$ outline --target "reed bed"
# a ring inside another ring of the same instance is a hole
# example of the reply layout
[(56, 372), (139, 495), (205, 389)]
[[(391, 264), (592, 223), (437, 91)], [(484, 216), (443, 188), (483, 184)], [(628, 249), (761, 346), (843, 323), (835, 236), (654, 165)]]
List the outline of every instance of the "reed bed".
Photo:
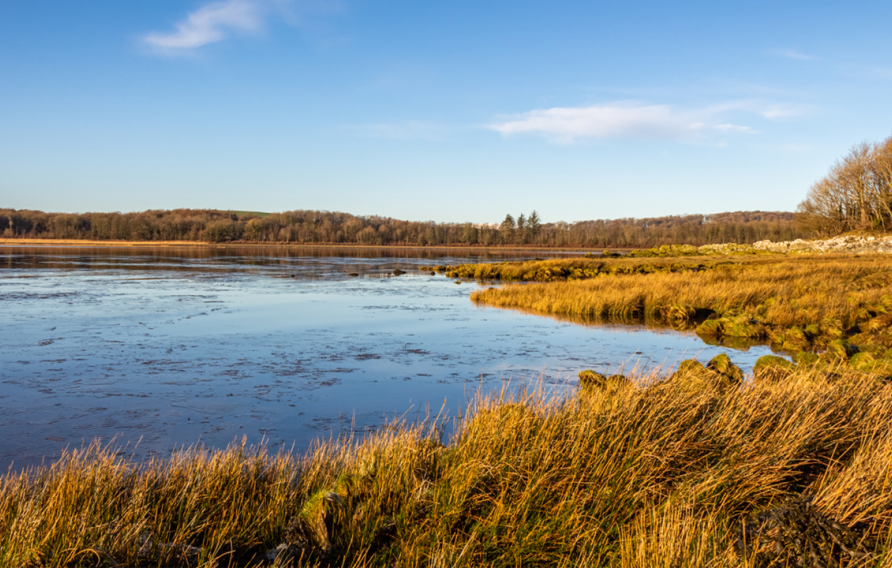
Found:
[[(709, 338), (748, 338), (769, 340), (778, 348), (791, 353), (828, 351), (850, 357), (861, 351), (861, 365), (892, 356), (892, 259), (884, 255), (805, 255), (789, 256), (773, 255), (753, 257), (685, 259), (685, 263), (664, 260), (662, 265), (653, 265), (642, 259), (618, 259), (607, 261), (597, 274), (584, 279), (509, 285), (477, 291), (472, 296), (473, 301), (496, 307), (522, 309), (544, 314), (610, 321), (644, 318), (660, 323), (697, 328), (699, 335)], [(643, 270), (650, 266), (657, 266), (659, 270)], [(527, 265), (527, 274), (536, 273)]]
[[(469, 264), (450, 266), (441, 265), (434, 268), (450, 277), (469, 278), (483, 281), (498, 280), (509, 282), (514, 281), (538, 281), (542, 282), (586, 279), (604, 275), (668, 272), (682, 272), (703, 270), (719, 264), (730, 264), (727, 257), (638, 258), (632, 257), (575, 257), (569, 258), (508, 262)], [(760, 256), (747, 258), (751, 262), (764, 261), (767, 257)]]
[(834, 373), (798, 369), (784, 380), (751, 380), (731, 385), (691, 366), (692, 372), (664, 376), (653, 374), (554, 395), (537, 388), (478, 397), (446, 446), (440, 443), (437, 425), (397, 425), (360, 441), (323, 443), (305, 455), (273, 454), (238, 443), (225, 450), (189, 449), (168, 458), (135, 464), (98, 445), (70, 452), (55, 464), (0, 476), (0, 565), (5, 567), (156, 566), (356, 566), (360, 567), (569, 566), (642, 567), (892, 566), (892, 385), (875, 375), (842, 368)]

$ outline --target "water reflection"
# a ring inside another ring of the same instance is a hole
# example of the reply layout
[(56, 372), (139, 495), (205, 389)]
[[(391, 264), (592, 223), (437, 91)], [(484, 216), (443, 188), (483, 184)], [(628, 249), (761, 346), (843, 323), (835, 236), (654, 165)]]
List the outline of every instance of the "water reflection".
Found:
[[(271, 446), (306, 448), (314, 438), (379, 428), (387, 417), (436, 413), (443, 405), (454, 417), (478, 388), (500, 388), (505, 381), (517, 385), (540, 377), (556, 390), (574, 384), (577, 371), (588, 368), (611, 374), (623, 365), (666, 366), (693, 355), (705, 360), (729, 348), (706, 345), (692, 333), (632, 326), (591, 326), (474, 305), (468, 295), (477, 286), (430, 274), (418, 267), (481, 259), (466, 252), (384, 251), (335, 249), (338, 256), (321, 256), (321, 250), (95, 249), (21, 249), (0, 247), (0, 432), (0, 468), (57, 454), (61, 448), (100, 436), (135, 445), (137, 458), (199, 442), (222, 447), (244, 434), (251, 443), (265, 439)], [(767, 348), (757, 345), (746, 352), (730, 351), (732, 360), (746, 370)], [(506, 260), (526, 253), (499, 253)], [(390, 276), (399, 266), (407, 275)]]
[[(683, 322), (668, 323), (663, 320), (650, 317), (602, 318), (591, 315), (571, 314), (549, 314), (526, 308), (518, 307), (509, 308), (500, 308), (532, 316), (548, 318), (561, 322), (571, 323), (582, 326), (597, 326), (613, 330), (617, 333), (629, 333), (637, 331), (663, 331), (692, 337), (696, 337), (706, 345), (727, 347), (739, 351), (746, 351), (755, 346), (769, 347), (771, 341), (746, 337), (720, 337), (698, 336), (694, 330), (704, 320), (690, 320)], [(484, 303), (477, 306), (483, 307)]]
[(116, 268), (130, 270), (175, 270), (236, 271), (268, 268), (276, 275), (279, 269), (294, 269), (302, 277), (322, 277), (348, 273), (357, 269), (375, 272), (397, 268), (416, 269), (422, 266), (475, 262), (521, 260), (573, 256), (583, 254), (575, 251), (535, 251), (461, 248), (339, 247), (257, 246), (195, 246), (141, 247), (19, 246), (0, 245), (0, 268), (17, 269), (99, 269)]

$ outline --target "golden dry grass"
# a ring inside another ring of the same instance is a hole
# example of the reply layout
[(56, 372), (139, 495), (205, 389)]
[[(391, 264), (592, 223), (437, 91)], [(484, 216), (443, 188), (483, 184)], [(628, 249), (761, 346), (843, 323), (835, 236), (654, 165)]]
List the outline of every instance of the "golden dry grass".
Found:
[[(263, 566), (266, 551), (286, 542), (275, 565), (435, 567), (471, 566), (756, 567), (775, 565), (834, 566), (888, 566), (892, 523), (892, 386), (875, 376), (841, 369), (836, 374), (799, 370), (783, 381), (755, 381), (733, 388), (719, 381), (679, 374), (667, 381), (653, 374), (603, 389), (585, 389), (562, 398), (538, 391), (480, 398), (444, 448), (425, 427), (396, 427), (356, 444), (325, 443), (306, 456), (272, 455), (237, 444), (225, 451), (188, 450), (169, 459), (134, 465), (97, 446), (71, 453), (54, 465), (0, 477), (0, 566)], [(788, 508), (814, 527), (801, 533), (784, 525)]]
[(699, 269), (703, 266), (711, 265), (721, 262), (729, 262), (727, 258), (719, 259), (712, 257), (684, 258), (628, 258), (572, 257), (565, 258), (516, 262), (505, 262), (470, 264), (437, 267), (449, 277), (471, 278), (484, 281), (494, 280), (513, 281), (543, 281), (574, 280), (592, 278), (601, 274), (605, 275), (662, 272), (680, 272)]
[[(838, 349), (850, 356), (855, 349), (868, 352), (875, 358), (883, 358), (892, 344), (892, 259), (884, 255), (807, 255), (789, 256), (773, 255), (754, 257), (713, 257), (706, 259), (659, 259), (662, 263), (641, 259), (620, 259), (605, 261), (597, 274), (586, 279), (524, 284), (513, 284), (477, 291), (471, 296), (474, 301), (495, 307), (524, 309), (543, 314), (620, 321), (636, 318), (645, 318), (662, 324), (699, 325), (697, 332), (706, 337), (745, 337), (770, 340), (779, 348), (789, 351)], [(552, 270), (550, 263), (535, 270)]]

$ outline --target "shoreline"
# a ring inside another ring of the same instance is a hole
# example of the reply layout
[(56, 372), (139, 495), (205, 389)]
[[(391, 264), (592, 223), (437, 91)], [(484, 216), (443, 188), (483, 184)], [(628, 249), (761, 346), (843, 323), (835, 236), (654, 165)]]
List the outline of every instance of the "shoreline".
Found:
[[(451, 245), (372, 245), (345, 243), (272, 243), (246, 242), (212, 243), (201, 241), (147, 241), (101, 240), (53, 239), (18, 239), (0, 238), (0, 246), (41, 247), (63, 246), (67, 247), (104, 248), (136, 248), (140, 247), (153, 248), (184, 248), (189, 247), (208, 248), (341, 248), (384, 249), (439, 250), (520, 251), (553, 251), (586, 253), (596, 250), (600, 253), (601, 247), (588, 248), (580, 247), (485, 246)], [(632, 249), (622, 248), (604, 250), (626, 251)]]

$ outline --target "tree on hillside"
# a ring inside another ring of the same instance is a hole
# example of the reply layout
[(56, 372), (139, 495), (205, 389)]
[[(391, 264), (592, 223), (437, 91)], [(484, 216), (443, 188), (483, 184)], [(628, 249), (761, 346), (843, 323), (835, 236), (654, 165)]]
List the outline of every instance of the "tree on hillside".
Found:
[[(401, 220), (376, 216), (356, 216), (340, 212), (294, 210), (278, 213), (244, 214), (215, 210), (155, 210), (127, 213), (55, 213), (0, 208), (0, 238), (19, 238), (162, 241), (167, 240), (230, 242), (248, 241), (262, 243), (363, 243), (389, 245), (411, 244), (424, 245), (484, 244), (488, 246), (529, 242), (542, 246), (569, 246), (591, 248), (620, 247), (648, 247), (665, 244), (692, 244), (791, 240), (806, 235), (794, 225), (795, 214), (784, 212), (742, 211), (703, 215), (691, 215), (543, 223), (535, 211), (524, 217), (524, 235), (518, 234), (516, 220), (509, 214), (499, 227)], [(874, 155), (871, 166), (879, 180), (892, 178), (892, 143), (887, 141), (887, 149)], [(817, 196), (831, 200), (836, 194), (829, 191)]]

